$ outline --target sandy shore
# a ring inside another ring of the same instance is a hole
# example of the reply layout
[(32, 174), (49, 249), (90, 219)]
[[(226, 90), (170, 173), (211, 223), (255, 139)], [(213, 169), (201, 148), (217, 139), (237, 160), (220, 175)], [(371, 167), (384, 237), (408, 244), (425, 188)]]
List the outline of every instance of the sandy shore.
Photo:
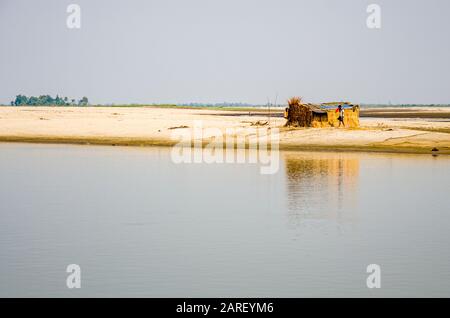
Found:
[(420, 109), (421, 113), (433, 112), (432, 118), (408, 118), (397, 113), (405, 113), (405, 110), (383, 110), (383, 116), (376, 114), (376, 110), (370, 110), (372, 115), (361, 119), (361, 129), (327, 128), (323, 129), (303, 128), (294, 129), (283, 127), (285, 120), (280, 117), (272, 117), (269, 124), (258, 126), (254, 124), (264, 124), (269, 119), (263, 114), (240, 111), (138, 107), (0, 107), (0, 141), (9, 142), (28, 142), (127, 145), (143, 146), (150, 145), (175, 145), (179, 140), (173, 137), (174, 131), (189, 130), (193, 127), (195, 121), (201, 121), (203, 128), (217, 128), (224, 132), (228, 128), (245, 128), (249, 127), (280, 128), (280, 149), (301, 149), (378, 151), (421, 153), (431, 153), (432, 148), (439, 148), (439, 154), (450, 154), (450, 122), (446, 117), (450, 109)]

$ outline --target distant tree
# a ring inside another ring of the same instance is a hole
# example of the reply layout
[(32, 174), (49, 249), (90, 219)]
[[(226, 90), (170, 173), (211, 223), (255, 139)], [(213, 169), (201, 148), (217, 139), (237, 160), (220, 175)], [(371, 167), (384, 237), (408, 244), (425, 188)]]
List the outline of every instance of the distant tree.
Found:
[(28, 100), (28, 104), (27, 105), (36, 106), (40, 103), (38, 103), (39, 99), (37, 97), (33, 96), (31, 96)]
[(50, 95), (46, 95), (45, 98), (45, 105), (52, 105), (54, 104), (54, 100)]
[(58, 94), (55, 99), (55, 105), (58, 106), (62, 106), (64, 105), (64, 101), (61, 97), (60, 98)]
[(14, 104), (17, 106), (27, 105), (28, 103), (28, 98), (24, 95), (17, 95), (15, 99)]
[(38, 97), (37, 105), (52, 105), (53, 101), (53, 98), (51, 96), (47, 95), (42, 95)]
[(87, 106), (89, 102), (87, 97), (83, 96), (81, 100), (79, 100), (79, 106)]
[[(57, 94), (55, 98), (53, 98), (49, 95), (40, 95), (39, 97), (33, 96), (28, 97), (24, 95), (19, 94), (12, 102), (11, 100), (11, 105), (20, 106), (28, 105), (31, 106), (36, 106), (40, 105), (45, 106), (63, 106), (76, 105), (77, 103), (75, 99), (71, 99), (70, 102), (68, 97), (61, 97)], [(85, 106), (89, 103), (87, 97), (83, 97), (77, 104), (81, 106)]]

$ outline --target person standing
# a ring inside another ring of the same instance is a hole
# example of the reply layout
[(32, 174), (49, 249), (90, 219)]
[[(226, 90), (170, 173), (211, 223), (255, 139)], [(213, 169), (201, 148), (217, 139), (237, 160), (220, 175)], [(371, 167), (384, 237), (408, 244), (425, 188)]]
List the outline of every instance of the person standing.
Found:
[(339, 105), (337, 109), (336, 108), (336, 112), (339, 112), (339, 116), (338, 118), (339, 122), (339, 126), (340, 128), (341, 124), (345, 127), (344, 120), (344, 110), (342, 106), (343, 105)]

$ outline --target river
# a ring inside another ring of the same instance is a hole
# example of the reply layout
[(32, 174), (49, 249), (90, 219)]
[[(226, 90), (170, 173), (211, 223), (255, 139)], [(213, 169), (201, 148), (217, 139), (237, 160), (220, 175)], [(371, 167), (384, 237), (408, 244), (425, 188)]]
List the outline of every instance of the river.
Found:
[[(279, 172), (263, 176), (257, 164), (174, 164), (168, 148), (148, 148), (0, 143), (0, 297), (56, 296), (67, 297), (115, 296), (160, 297), (349, 297), (450, 296), (450, 158), (446, 156), (391, 154), (308, 152), (281, 152)], [(69, 289), (66, 285), (66, 266), (77, 263), (81, 269), (81, 289)], [(369, 289), (366, 284), (368, 264), (376, 264), (380, 266), (381, 288)]]

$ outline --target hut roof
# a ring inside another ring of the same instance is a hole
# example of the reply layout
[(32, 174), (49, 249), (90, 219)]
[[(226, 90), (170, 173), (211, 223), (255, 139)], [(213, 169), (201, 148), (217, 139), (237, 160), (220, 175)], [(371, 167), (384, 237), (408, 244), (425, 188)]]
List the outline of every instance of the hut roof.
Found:
[(359, 105), (357, 105), (351, 104), (347, 102), (333, 102), (331, 103), (311, 104), (312, 103), (303, 104), (299, 104), (302, 106), (306, 108), (312, 112), (316, 114), (326, 114), (327, 112), (334, 111), (337, 107), (337, 106), (341, 105), (343, 109), (352, 109), (355, 107), (359, 107)]
[(320, 106), (323, 109), (327, 110), (334, 109), (340, 105), (342, 108), (347, 109), (351, 109), (355, 107), (360, 107), (357, 105), (355, 105), (348, 102), (329, 102), (327, 103), (321, 103)]
[(323, 109), (319, 106), (321, 105), (311, 104), (304, 104), (302, 105), (308, 108), (308, 109), (314, 113), (319, 114), (326, 114), (326, 110)]

